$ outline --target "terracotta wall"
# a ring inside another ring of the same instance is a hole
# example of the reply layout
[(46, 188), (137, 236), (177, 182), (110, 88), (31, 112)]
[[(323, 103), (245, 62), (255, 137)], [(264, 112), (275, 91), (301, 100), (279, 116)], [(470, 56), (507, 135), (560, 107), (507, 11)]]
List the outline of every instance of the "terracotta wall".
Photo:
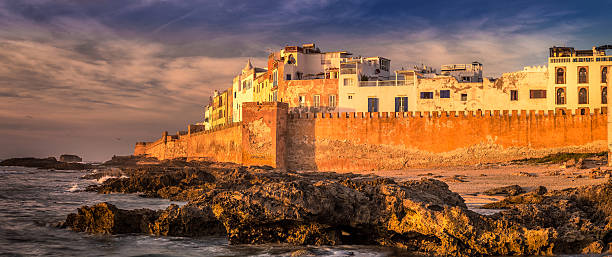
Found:
[(395, 170), (413, 167), (451, 166), (506, 161), (531, 157), (538, 157), (557, 152), (598, 152), (607, 150), (607, 115), (592, 114), (588, 115), (556, 115), (552, 112), (518, 111), (424, 113), (348, 113), (304, 114), (288, 114), (288, 105), (284, 103), (246, 103), (243, 107), (244, 119), (242, 123), (209, 131), (169, 136), (165, 131), (160, 140), (149, 143), (136, 143), (135, 154), (144, 154), (162, 159), (185, 157), (191, 159), (202, 158), (215, 161), (240, 163), (246, 165), (267, 165), (295, 170), (346, 171), (369, 170)]
[(452, 113), (441, 115), (437, 113), (379, 113), (350, 113), (335, 113), (317, 117), (302, 115), (290, 115), (287, 127), (287, 168), (299, 170), (345, 171), (360, 170), (394, 170), (412, 167), (448, 166), (505, 161), (523, 158), (541, 156), (560, 151), (585, 152), (605, 151), (607, 134), (606, 115), (560, 115), (556, 116), (552, 113), (516, 112)]
[(200, 159), (221, 162), (231, 162), (249, 165), (268, 165), (284, 169), (284, 143), (285, 127), (288, 109), (287, 103), (273, 103), (245, 103), (243, 107), (244, 119), (242, 123), (238, 123), (228, 126), (217, 127), (212, 130), (195, 132), (200, 128), (196, 126), (190, 125), (187, 133), (183, 135), (168, 135), (166, 131), (162, 134), (162, 138), (154, 142), (140, 142), (136, 144), (134, 154), (155, 157), (161, 160), (177, 158)]

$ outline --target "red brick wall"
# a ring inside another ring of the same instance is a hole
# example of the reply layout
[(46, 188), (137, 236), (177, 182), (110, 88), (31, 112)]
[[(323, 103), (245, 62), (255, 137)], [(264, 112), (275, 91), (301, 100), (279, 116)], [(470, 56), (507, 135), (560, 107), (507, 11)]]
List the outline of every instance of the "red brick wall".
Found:
[(449, 166), (504, 161), (539, 156), (561, 151), (584, 152), (606, 151), (607, 128), (605, 115), (565, 116), (544, 115), (544, 113), (513, 113), (513, 115), (486, 112), (472, 115), (460, 113), (458, 117), (434, 114), (430, 118), (428, 113), (423, 115), (406, 113), (417, 117), (405, 116), (399, 113), (372, 113), (370, 118), (370, 113), (327, 114), (322, 119), (320, 113), (317, 118), (293, 115), (289, 119), (287, 126), (287, 165), (289, 169), (349, 171), (354, 170), (392, 170), (414, 167)]

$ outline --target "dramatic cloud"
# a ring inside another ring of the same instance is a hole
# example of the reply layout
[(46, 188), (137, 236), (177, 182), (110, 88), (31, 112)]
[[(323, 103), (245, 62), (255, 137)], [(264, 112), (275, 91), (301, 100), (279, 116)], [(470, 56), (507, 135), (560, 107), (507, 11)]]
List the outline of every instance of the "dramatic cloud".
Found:
[(382, 56), (392, 59), (392, 68), (406, 67), (422, 63), (437, 68), (443, 63), (483, 62), (487, 76), (498, 76), (503, 72), (519, 70), (522, 66), (545, 64), (547, 48), (553, 45), (571, 45), (582, 48), (609, 42), (612, 1), (581, 2), (569, 1), (463, 1), (459, 2), (431, 1), (417, 4), (392, 1), (340, 1), (324, 0), (294, 1), (114, 0), (92, 1), (56, 0), (0, 0), (0, 132), (3, 136), (0, 140), (0, 158), (20, 156), (45, 156), (72, 153), (84, 155), (86, 160), (104, 160), (115, 154), (130, 154), (135, 141), (157, 139), (163, 130), (174, 132), (202, 119), (202, 109), (214, 90), (223, 90), (231, 86), (231, 79), (250, 57), (256, 65), (264, 66), (267, 54), (285, 45), (315, 42), (324, 50), (346, 50), (362, 56)]

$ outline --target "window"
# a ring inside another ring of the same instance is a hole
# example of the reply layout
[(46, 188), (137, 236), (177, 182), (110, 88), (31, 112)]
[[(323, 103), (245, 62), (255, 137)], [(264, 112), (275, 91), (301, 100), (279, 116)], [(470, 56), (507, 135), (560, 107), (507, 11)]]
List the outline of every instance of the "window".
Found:
[(234, 92), (234, 98), (236, 98), (236, 92)]
[(580, 67), (578, 71), (578, 83), (588, 83), (588, 72), (586, 67)]
[(423, 99), (433, 99), (433, 92), (420, 92), (420, 98)]
[(408, 110), (408, 97), (395, 97), (395, 112), (407, 112)]
[(320, 96), (318, 95), (314, 95), (313, 98), (313, 104), (315, 108), (319, 108), (320, 106)]
[(334, 95), (330, 95), (329, 98), (329, 107), (335, 108), (336, 106), (336, 96)]
[(588, 104), (588, 90), (585, 88), (580, 88), (578, 94), (578, 100), (579, 104)]
[(353, 83), (353, 79), (349, 78), (344, 78), (344, 86), (352, 86)]
[(286, 74), (286, 80), (291, 80), (291, 74)]
[(510, 100), (513, 101), (517, 101), (518, 99), (518, 90), (510, 90)]
[(379, 104), (378, 98), (368, 98), (368, 112), (378, 112), (378, 102)]
[(385, 71), (389, 71), (390, 64), (390, 60), (382, 59), (380, 59), (380, 69)]
[(533, 99), (539, 99), (546, 98), (546, 90), (530, 90), (530, 98)]
[(564, 88), (558, 88), (556, 91), (556, 103), (557, 105), (561, 105), (566, 104), (565, 97), (566, 99), (566, 95), (565, 90)]
[(289, 55), (287, 59), (287, 64), (296, 64), (296, 61), (293, 55)]
[(461, 94), (461, 101), (467, 101), (467, 96), (469, 95), (465, 94)]
[(304, 107), (305, 105), (305, 97), (303, 96), (299, 96), (298, 99), (299, 103), (299, 107)]
[(563, 68), (557, 68), (556, 71), (556, 84), (565, 84), (565, 69)]
[(601, 83), (607, 83), (607, 75), (608, 67), (603, 67), (601, 73)]
[(607, 104), (607, 87), (602, 87), (601, 94), (601, 103), (603, 104)]
[(276, 87), (278, 83), (278, 75), (277, 70), (274, 70), (273, 73), (273, 79), (272, 77), (273, 83), (273, 87)]
[(440, 98), (450, 98), (450, 90), (440, 90)]
[(348, 95), (348, 99), (351, 100), (353, 99), (353, 96), (352, 95)]

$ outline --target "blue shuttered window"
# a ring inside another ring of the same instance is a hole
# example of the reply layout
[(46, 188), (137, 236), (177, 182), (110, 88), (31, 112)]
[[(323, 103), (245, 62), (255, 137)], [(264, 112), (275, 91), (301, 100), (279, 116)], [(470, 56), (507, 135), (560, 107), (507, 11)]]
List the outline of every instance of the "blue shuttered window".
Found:
[(408, 110), (408, 97), (395, 97), (395, 112), (407, 112)]
[(368, 98), (368, 112), (378, 112), (379, 108), (378, 107), (379, 101), (378, 103), (378, 98)]

